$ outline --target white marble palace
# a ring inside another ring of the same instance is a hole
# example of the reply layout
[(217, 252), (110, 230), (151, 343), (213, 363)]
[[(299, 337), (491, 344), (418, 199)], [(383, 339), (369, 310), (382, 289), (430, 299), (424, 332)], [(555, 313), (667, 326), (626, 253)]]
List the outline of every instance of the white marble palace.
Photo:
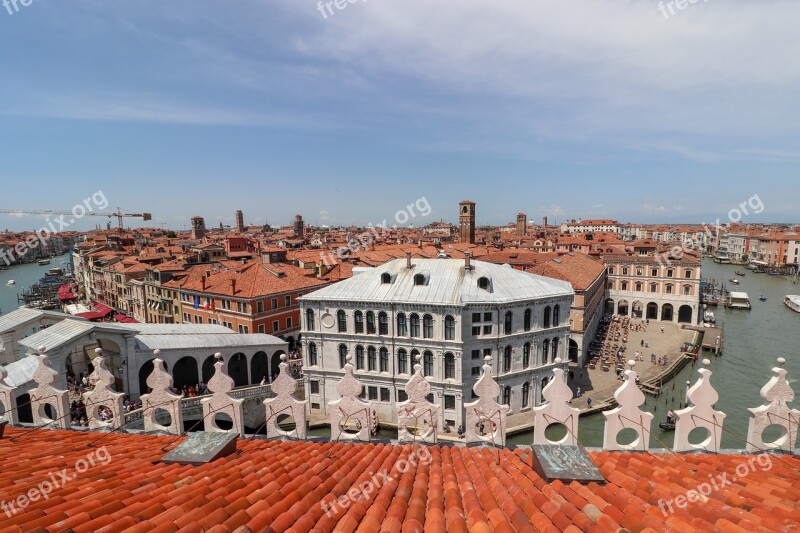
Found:
[[(569, 312), (574, 292), (568, 283), (515, 270), (508, 266), (474, 261), (468, 255), (464, 261), (448, 258), (395, 260), (374, 268), (355, 269), (353, 277), (301, 297), (303, 360), (306, 394), (312, 416), (327, 414), (329, 401), (337, 399), (336, 384), (342, 379), (347, 358), (351, 356), (355, 374), (364, 386), (363, 399), (370, 401), (381, 423), (397, 424), (396, 404), (407, 400), (403, 386), (411, 378), (418, 355), (432, 389), (429, 399), (438, 405), (438, 427), (464, 425), (464, 404), (477, 399), (473, 387), (480, 376), (486, 356), (492, 356), (493, 371), (501, 388), (500, 403), (511, 406), (510, 414), (528, 411), (542, 402), (542, 388), (553, 376), (556, 357), (566, 354), (570, 334)], [(566, 362), (557, 365), (566, 369)]]

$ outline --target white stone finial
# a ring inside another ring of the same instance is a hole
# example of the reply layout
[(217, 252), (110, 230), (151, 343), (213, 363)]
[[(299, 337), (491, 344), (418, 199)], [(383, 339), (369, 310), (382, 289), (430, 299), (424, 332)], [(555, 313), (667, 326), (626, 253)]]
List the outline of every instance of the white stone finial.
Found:
[[(431, 392), (431, 385), (425, 377), (423, 371), (423, 367), (420, 363), (422, 356), (417, 354), (417, 363), (414, 367), (414, 374), (404, 387), (408, 400), (397, 404), (398, 420), (398, 442), (402, 443), (420, 441), (426, 443), (434, 443), (436, 439), (439, 414), (438, 406), (428, 401), (427, 397)], [(409, 430), (409, 426), (413, 426), (416, 434)]]
[(38, 352), (43, 354), (46, 350), (47, 349), (45, 345), (41, 345), (37, 348)]
[(786, 363), (786, 359), (783, 357), (779, 357), (777, 358), (777, 362), (781, 367)]
[(348, 353), (346, 363), (344, 367), (344, 375), (342, 379), (336, 386), (336, 390), (341, 398), (327, 403), (330, 409), (332, 438), (336, 440), (340, 439), (369, 441), (372, 425), (372, 404), (359, 398), (363, 390), (363, 386), (353, 374), (352, 355)]
[(103, 351), (102, 348), (98, 347), (99, 348), (95, 348), (94, 353), (98, 355), (101, 355)]
[[(794, 392), (789, 382), (787, 370), (781, 367), (774, 367), (772, 371), (773, 375), (760, 392), (761, 396), (767, 403), (759, 407), (748, 409), (750, 417), (746, 446), (747, 450), (753, 452), (766, 449), (792, 452), (795, 448), (798, 428), (800, 421), (800, 410), (791, 408), (788, 404), (796, 398)], [(770, 442), (764, 442), (763, 432), (770, 426), (778, 426), (782, 429), (777, 439)], [(778, 358), (777, 362), (781, 365), (786, 362), (784, 358)]]
[(632, 369), (636, 366), (636, 361), (632, 359), (631, 359), (627, 361), (628, 366)]
[[(203, 419), (207, 432), (229, 432), (238, 433), (241, 437), (245, 436), (243, 404), (244, 399), (233, 398), (230, 394), (235, 385), (234, 380), (228, 376), (224, 369), (225, 365), (221, 353), (217, 352), (215, 356), (216, 361), (214, 365), (215, 370), (214, 374), (207, 383), (207, 388), (212, 392), (211, 396), (202, 399)], [(225, 414), (232, 420), (232, 426), (230, 430), (219, 428), (216, 419), (217, 414)]]
[[(704, 367), (697, 370), (701, 377), (694, 385), (688, 388), (687, 399), (692, 403), (689, 407), (674, 412), (676, 421), (674, 447), (675, 452), (701, 450), (714, 453), (719, 452), (722, 434), (722, 428), (726, 414), (713, 408), (720, 396), (710, 382), (712, 372), (706, 368), (711, 362), (707, 359), (703, 360)], [(689, 442), (689, 434), (694, 428), (705, 428), (708, 433), (706, 439), (696, 445)]]
[[(577, 445), (578, 423), (580, 409), (572, 407), (569, 403), (573, 398), (573, 393), (564, 378), (564, 368), (553, 368), (553, 377), (541, 391), (547, 403), (534, 408), (534, 444), (564, 444)], [(566, 434), (560, 441), (552, 441), (545, 436), (545, 429), (552, 424), (563, 424), (567, 430)]]
[(161, 352), (161, 350), (159, 349), (155, 349), (153, 352), (157, 359)]
[(501, 446), (505, 446), (507, 413), (511, 408), (507, 405), (501, 405), (495, 399), (502, 391), (492, 375), (491, 356), (486, 356), (482, 374), (472, 389), (479, 396), (476, 401), (465, 404), (466, 416), (465, 443), (488, 443)]
[[(153, 360), (153, 370), (146, 380), (151, 392), (141, 396), (145, 432), (156, 431), (163, 431), (174, 434), (181, 434), (183, 430), (183, 414), (181, 404), (182, 394), (174, 394), (171, 390), (173, 383), (173, 379), (166, 369), (164, 363), (161, 359), (157, 358)], [(162, 425), (157, 419), (158, 413), (164, 411), (170, 416), (170, 425)]]
[[(264, 399), (263, 404), (266, 409), (266, 434), (268, 438), (281, 437), (295, 437), (299, 439), (305, 439), (307, 434), (307, 416), (306, 411), (307, 401), (297, 399), (295, 395), (299, 381), (291, 376), (289, 365), (286, 361), (286, 354), (280, 355), (282, 361), (279, 365), (279, 372), (271, 386), (272, 391), (276, 393), (276, 397)], [(295, 423), (296, 431), (287, 431), (282, 429), (279, 424), (279, 419), (284, 415), (290, 416)]]
[(6, 369), (2, 366), (0, 366), (0, 403), (5, 411), (1, 414), (3, 419), (7, 421), (12, 425), (18, 424), (18, 420), (16, 398), (16, 388), (12, 386), (5, 381), (8, 375)]
[(562, 361), (561, 357), (556, 357), (554, 361), (555, 364), (561, 364), (562, 362)]
[[(109, 428), (122, 424), (122, 418), (124, 398), (124, 393), (115, 391), (114, 387), (116, 380), (114, 376), (108, 368), (105, 358), (101, 355), (102, 349), (98, 348), (94, 351), (97, 355), (93, 360), (94, 370), (88, 381), (94, 384), (94, 389), (87, 394), (87, 411), (90, 429)], [(101, 407), (108, 409), (106, 413), (101, 412)], [(110, 414), (110, 417), (104, 416)]]
[[(614, 396), (619, 406), (614, 409), (602, 412), (606, 419), (604, 429), (603, 446), (605, 450), (614, 451), (639, 450), (644, 451), (649, 450), (649, 441), (651, 424), (654, 415), (639, 408), (645, 401), (645, 396), (636, 383), (638, 375), (632, 368), (636, 361), (631, 360), (627, 363), (632, 367), (625, 371), (625, 381), (615, 392)], [(637, 433), (637, 438), (629, 444), (619, 444), (617, 440), (619, 434), (623, 429), (634, 429)]]
[(711, 362), (710, 359), (706, 358), (704, 358), (702, 362), (704, 366), (710, 366)]
[[(59, 376), (58, 372), (50, 366), (49, 356), (42, 354), (36, 354), (29, 356), (37, 359), (38, 364), (32, 378), (38, 385), (29, 392), (33, 418), (33, 422), (36, 426), (51, 425), (64, 429), (68, 429), (70, 424), (68, 391), (55, 388), (55, 384)], [(45, 411), (48, 404), (53, 411), (54, 418), (50, 417)]]

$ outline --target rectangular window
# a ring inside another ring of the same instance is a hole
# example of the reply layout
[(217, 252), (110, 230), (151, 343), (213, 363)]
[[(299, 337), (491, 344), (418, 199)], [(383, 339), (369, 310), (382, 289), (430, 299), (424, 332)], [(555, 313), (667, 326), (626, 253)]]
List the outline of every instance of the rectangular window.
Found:
[(309, 382), (310, 384), (310, 393), (313, 394), (319, 394), (319, 382), (315, 380)]
[(264, 324), (260, 324), (258, 327), (258, 332), (263, 334), (264, 332), (265, 334), (265, 328)]
[(491, 335), (492, 333), (492, 326), (490, 325), (484, 325), (483, 328), (483, 334), (486, 335)]
[(397, 392), (397, 400), (398, 402), (402, 402), (407, 401), (408, 397), (406, 392), (403, 390), (398, 389)]
[(286, 307), (292, 306), (291, 305), (291, 297), (290, 295), (286, 295), (284, 301)]
[(292, 317), (287, 317), (286, 321), (286, 325), (287, 329), (292, 327)]
[(485, 348), (483, 352), (484, 356), (484, 357), (493, 355), (492, 354), (492, 349), (490, 348)]
[(481, 327), (479, 326), (473, 326), (472, 329), (472, 334), (473, 336), (477, 336), (480, 335)]
[(472, 350), (471, 354), (471, 358), (474, 359), (480, 359), (481, 355), (480, 354), (480, 350), (478, 349), (474, 349), (476, 350)]
[(481, 371), (481, 367), (472, 367), (471, 372), (472, 376), (480, 376)]
[(487, 312), (485, 313), (484, 314), (484, 322), (488, 322), (492, 321), (492, 314), (491, 312)]
[(389, 402), (390, 400), (390, 392), (388, 388), (386, 388), (382, 387), (381, 389), (380, 387), (380, 401), (385, 402)]
[(311, 409), (314, 410), (320, 410), (320, 404), (318, 403), (311, 403)]
[(272, 322), (272, 331), (275, 332), (279, 331), (279, 320), (278, 322), (277, 320)]
[(258, 301), (257, 304), (257, 313), (262, 313), (264, 312), (264, 308), (263, 301)]
[(377, 387), (373, 386), (369, 386), (371, 387), (368, 387), (368, 399), (371, 400), (377, 400), (378, 398), (378, 394)]
[(454, 410), (455, 408), (455, 396), (453, 395), (444, 395), (444, 408), (450, 410)]
[(481, 314), (479, 313), (472, 313), (472, 322), (480, 322), (481, 320)]
[(278, 302), (277, 298), (272, 298), (271, 301), (271, 308), (273, 309), (277, 309), (278, 307)]

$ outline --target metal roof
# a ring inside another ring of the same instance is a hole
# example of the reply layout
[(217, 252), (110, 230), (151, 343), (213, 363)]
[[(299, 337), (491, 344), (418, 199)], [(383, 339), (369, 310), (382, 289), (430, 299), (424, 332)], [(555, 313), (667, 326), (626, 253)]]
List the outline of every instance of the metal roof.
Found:
[(8, 373), (5, 382), (12, 387), (19, 387), (31, 381), (38, 364), (37, 360), (32, 357), (25, 357), (22, 359), (8, 364), (5, 368)]
[[(465, 269), (465, 261), (458, 259), (425, 259), (413, 258), (411, 269), (407, 268), (405, 259), (392, 260), (383, 265), (365, 271), (351, 278), (332, 284), (301, 297), (300, 300), (331, 300), (360, 302), (369, 301), (455, 305), (474, 303), (503, 303), (575, 295), (569, 282), (544, 277), (516, 270), (509, 266), (479, 261), (471, 261), (472, 270)], [(488, 290), (478, 287), (478, 280), (483, 277), (488, 279)], [(392, 283), (382, 283), (383, 273), (388, 273), (392, 279)], [(424, 285), (415, 284), (416, 274), (422, 274)]]
[(749, 298), (747, 293), (745, 292), (741, 292), (731, 291), (729, 296), (733, 299), (747, 299)]
[(157, 324), (135, 323), (116, 324), (131, 330), (141, 335), (158, 335), (162, 334), (181, 335), (208, 334), (231, 334), (232, 330), (222, 325), (206, 324)]
[(44, 316), (51, 318), (73, 318), (72, 315), (54, 311), (34, 309), (23, 306), (0, 317), (0, 333), (4, 333), (15, 329), (31, 321), (36, 320)]
[(137, 335), (135, 343), (136, 351), (169, 350), (196, 349), (203, 349), (208, 351), (209, 355), (217, 348), (243, 347), (250, 350), (260, 347), (268, 347), (272, 349), (287, 347), (287, 342), (268, 334), (241, 334), (231, 333), (184, 335)]

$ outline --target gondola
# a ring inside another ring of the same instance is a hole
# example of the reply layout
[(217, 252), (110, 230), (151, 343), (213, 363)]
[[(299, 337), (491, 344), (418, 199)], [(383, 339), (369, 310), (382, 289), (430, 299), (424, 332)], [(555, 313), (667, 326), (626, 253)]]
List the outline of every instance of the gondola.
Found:
[(671, 431), (675, 429), (675, 423), (669, 422), (661, 422), (660, 424), (659, 422), (659, 427), (663, 430), (667, 431)]
[(735, 273), (738, 277), (739, 276), (744, 277), (746, 274), (737, 270)]

